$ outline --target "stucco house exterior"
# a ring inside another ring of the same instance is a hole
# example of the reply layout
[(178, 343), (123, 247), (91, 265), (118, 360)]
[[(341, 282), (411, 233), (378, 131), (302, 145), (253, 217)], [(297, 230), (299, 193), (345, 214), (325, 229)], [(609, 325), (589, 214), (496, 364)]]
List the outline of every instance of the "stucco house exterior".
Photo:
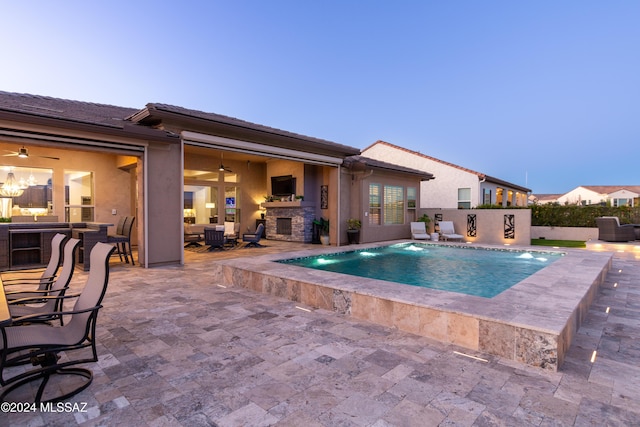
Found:
[[(8, 193), (0, 198), (10, 210), (1, 215), (56, 221), (66, 224), (85, 222), (115, 224), (120, 215), (136, 216), (133, 240), (138, 250), (138, 263), (144, 267), (184, 262), (184, 222), (221, 224), (227, 221), (239, 222), (241, 232), (253, 231), (261, 220), (266, 225), (267, 239), (306, 242), (310, 240), (309, 230), (315, 218), (329, 219), (331, 244), (340, 245), (347, 241), (346, 220), (355, 217), (363, 222), (361, 242), (367, 242), (410, 237), (408, 222), (414, 218), (421, 203), (418, 189), (423, 181), (432, 179), (433, 175), (426, 171), (362, 156), (358, 148), (253, 123), (227, 116), (153, 102), (142, 108), (129, 108), (41, 96), (0, 92), (0, 163), (20, 180), (38, 182), (27, 192), (41, 195), (38, 201), (15, 197)], [(371, 191), (379, 191), (381, 206), (371, 206)], [(8, 182), (9, 175), (2, 172), (0, 182)], [(17, 155), (24, 150), (29, 152), (27, 159)], [(287, 183), (287, 194), (283, 194), (282, 181)], [(10, 245), (10, 241), (0, 241), (0, 245)], [(373, 211), (376, 221), (370, 220)]]
[(640, 185), (628, 185), (624, 186), (610, 185), (605, 186), (579, 186), (566, 193), (549, 197), (549, 195), (536, 195), (535, 202), (540, 204), (557, 203), (563, 205), (584, 205), (609, 204), (614, 207), (623, 206), (628, 206), (632, 207), (640, 205)]
[(484, 204), (489, 204), (506, 206), (527, 206), (530, 189), (479, 172), (383, 141), (378, 141), (361, 151), (364, 156), (432, 173), (436, 179), (422, 182), (420, 189), (421, 208), (463, 209), (475, 207)]

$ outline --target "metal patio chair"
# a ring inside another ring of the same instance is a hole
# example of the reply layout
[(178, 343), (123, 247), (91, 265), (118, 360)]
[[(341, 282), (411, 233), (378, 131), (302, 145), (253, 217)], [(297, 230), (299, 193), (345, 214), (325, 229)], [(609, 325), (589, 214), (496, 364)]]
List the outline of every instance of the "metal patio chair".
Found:
[[(67, 399), (85, 389), (91, 384), (93, 377), (92, 371), (85, 367), (74, 367), (74, 365), (91, 363), (98, 360), (96, 344), (96, 326), (97, 316), (108, 285), (109, 275), (109, 259), (116, 247), (105, 243), (97, 243), (91, 251), (91, 268), (84, 288), (70, 311), (51, 313), (52, 319), (61, 316), (71, 316), (64, 326), (52, 326), (40, 323), (28, 323), (34, 318), (41, 320), (46, 314), (40, 313), (12, 319), (12, 325), (0, 327), (1, 336), (0, 383), (5, 388), (0, 396), (0, 401), (5, 401), (8, 394), (21, 387), (35, 381), (40, 381), (35, 394), (35, 402), (56, 402)], [(63, 384), (57, 381), (53, 391), (48, 391), (47, 384), (53, 375), (80, 377), (84, 380), (79, 385), (74, 383), (69, 390), (62, 390)], [(15, 366), (30, 363), (36, 368), (19, 369)], [(58, 356), (63, 351), (66, 357)], [(85, 350), (90, 348), (90, 354)]]

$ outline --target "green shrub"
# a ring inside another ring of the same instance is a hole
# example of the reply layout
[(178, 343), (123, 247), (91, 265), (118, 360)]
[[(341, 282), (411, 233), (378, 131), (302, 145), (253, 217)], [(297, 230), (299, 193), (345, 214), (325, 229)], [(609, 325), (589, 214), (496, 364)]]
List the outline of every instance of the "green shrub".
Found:
[(640, 223), (640, 207), (631, 207), (625, 206), (621, 207), (601, 206), (581, 206), (571, 205), (565, 206), (549, 204), (543, 205), (535, 205), (531, 206), (532, 213), (531, 218), (532, 226), (578, 227), (597, 227), (596, 222), (596, 218), (603, 216), (617, 216), (621, 224)]

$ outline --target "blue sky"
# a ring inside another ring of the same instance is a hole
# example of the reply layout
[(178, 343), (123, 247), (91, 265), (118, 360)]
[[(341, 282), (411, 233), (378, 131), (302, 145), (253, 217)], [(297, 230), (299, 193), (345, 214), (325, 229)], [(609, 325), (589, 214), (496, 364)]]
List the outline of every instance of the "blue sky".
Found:
[(3, 23), (0, 27), (0, 90), (141, 108), (148, 102), (159, 102), (226, 115), (363, 149), (380, 139), (532, 189), (536, 193), (562, 193), (581, 185), (640, 185), (640, 1), (632, 1), (332, 1), (133, 1), (66, 1), (0, 0)]

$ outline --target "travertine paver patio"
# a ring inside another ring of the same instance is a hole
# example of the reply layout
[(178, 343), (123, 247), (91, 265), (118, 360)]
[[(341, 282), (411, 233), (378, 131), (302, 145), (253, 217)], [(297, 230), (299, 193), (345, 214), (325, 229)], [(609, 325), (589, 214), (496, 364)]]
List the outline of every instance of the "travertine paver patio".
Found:
[[(187, 266), (146, 269), (113, 263), (110, 287), (105, 298), (98, 325), (99, 362), (93, 365), (95, 383), (69, 401), (87, 403), (87, 412), (0, 414), (0, 426), (74, 425), (181, 426), (454, 426), (639, 425), (640, 419), (640, 260), (630, 253), (616, 253), (610, 273), (577, 336), (559, 373), (549, 372), (479, 353), (488, 363), (454, 353), (467, 351), (417, 336), (319, 310), (239, 288), (221, 288), (208, 271), (208, 263), (212, 257), (248, 256), (285, 249), (294, 251), (296, 245), (268, 242), (269, 247), (222, 253), (187, 253)], [(84, 273), (78, 272), (73, 286), (83, 283)], [(589, 362), (594, 350), (598, 352), (594, 363)]]

